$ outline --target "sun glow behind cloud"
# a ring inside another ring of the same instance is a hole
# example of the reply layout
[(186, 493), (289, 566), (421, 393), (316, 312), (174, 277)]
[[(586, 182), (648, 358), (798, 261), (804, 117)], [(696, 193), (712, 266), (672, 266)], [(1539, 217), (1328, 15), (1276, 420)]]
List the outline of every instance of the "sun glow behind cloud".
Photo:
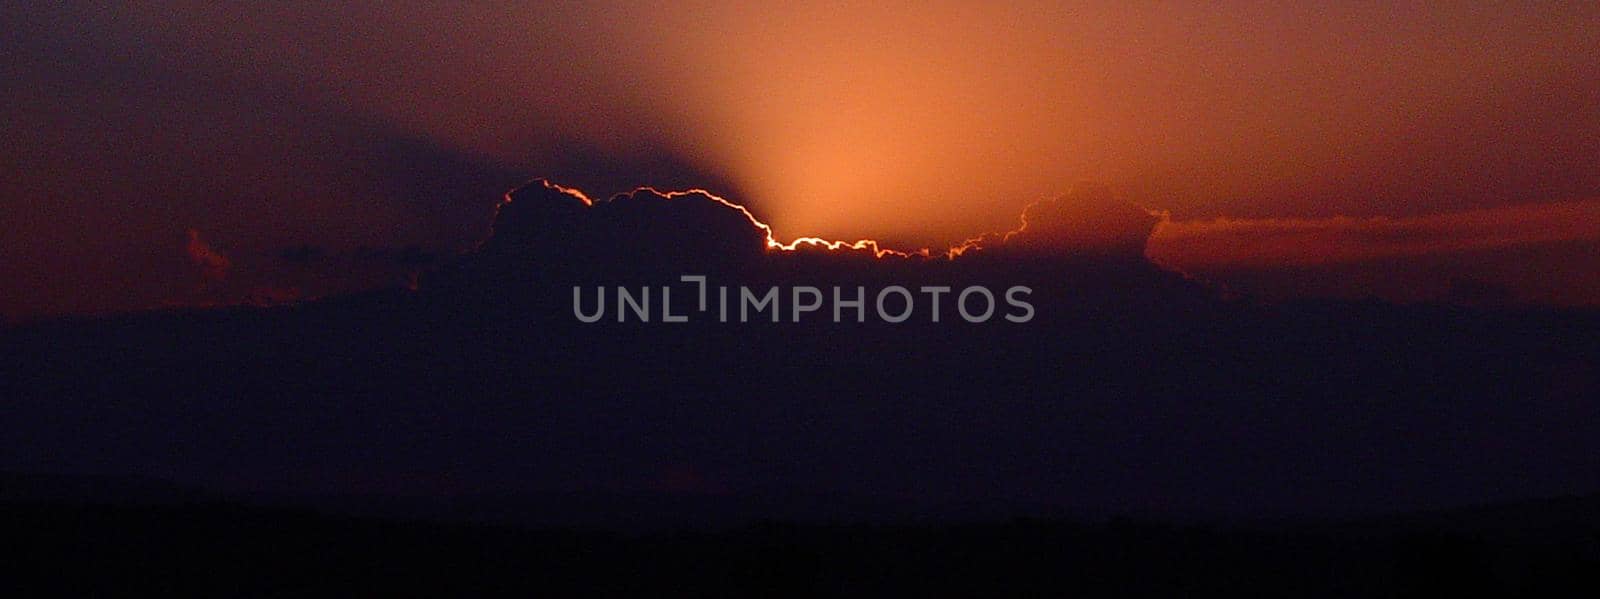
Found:
[[(977, 232), (1011, 230), (1023, 208), (1088, 180), (1105, 184), (1123, 201), (1170, 212), (1176, 220), (1244, 219), (1407, 218), (1595, 197), (1600, 191), (1600, 71), (1588, 64), (1600, 47), (1600, 4), (1291, 5), (1226, 2), (1206, 7), (1095, 2), (901, 2), (786, 6), (712, 1), (667, 3), (328, 5), (32, 5), (1, 9), (0, 32), (17, 41), (8, 59), (5, 161), (20, 168), (0, 182), (0, 220), (24, 225), (0, 239), (0, 276), (31, 282), (5, 310), (75, 310), (150, 304), (188, 273), (171, 240), (193, 227), (240, 268), (292, 246), (325, 245), (333, 255), (416, 245), (447, 253), (476, 243), (500, 191), (535, 174), (577, 186), (599, 198), (645, 184), (671, 189), (703, 188), (747, 206), (777, 231), (840, 240), (874, 239), (892, 248), (949, 247)], [(1080, 197), (1062, 207), (1091, 217), (1107, 207)]]
[(1184, 214), (1406, 215), (1504, 202), (1563, 199), (1596, 182), (1563, 152), (1593, 155), (1595, 150), (1565, 127), (1596, 128), (1596, 118), (1547, 105), (1596, 78), (1560, 51), (1596, 42), (1581, 16), (1532, 11), (1425, 11), (1412, 8), (1239, 8), (1235, 14), (1180, 7), (1039, 3), (1001, 6), (937, 3), (916, 6), (743, 8), (715, 3), (646, 11), (645, 27), (624, 45), (646, 50), (628, 62), (666, 110), (688, 126), (673, 129), (670, 138), (737, 182), (748, 201), (781, 227), (835, 237), (881, 236), (906, 246), (947, 243), (970, 231), (1004, 229), (1025, 203), (1057, 194), (1081, 180), (1101, 181), (1139, 203)]
[(310, 104), (332, 103), (419, 136), (575, 183), (585, 183), (561, 163), (578, 149), (603, 155), (616, 167), (660, 153), (734, 186), (643, 180), (591, 193), (610, 194), (641, 185), (706, 186), (760, 208), (776, 226), (838, 238), (877, 237), (912, 246), (950, 244), (971, 231), (1004, 229), (1023, 206), (1086, 180), (1104, 183), (1137, 202), (1184, 216), (1406, 215), (1503, 203), (1585, 197), (1600, 183), (1586, 166), (1600, 122), (1592, 90), (1600, 81), (1582, 58), (1600, 45), (1595, 9), (1364, 7), (1228, 6), (1226, 10), (1091, 2), (810, 4), (784, 7), (733, 2), (599, 3), (582, 7), (439, 6), (395, 13), (352, 7), (332, 13), (257, 6), (247, 18), (202, 6), (188, 27), (173, 29), (165, 11), (124, 15), (142, 43), (248, 80), (301, 89)]

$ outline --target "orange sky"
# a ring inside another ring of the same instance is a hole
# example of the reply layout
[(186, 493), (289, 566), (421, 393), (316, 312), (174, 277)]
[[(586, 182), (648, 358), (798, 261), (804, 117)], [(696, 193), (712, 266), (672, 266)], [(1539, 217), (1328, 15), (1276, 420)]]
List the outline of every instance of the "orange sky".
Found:
[[(193, 228), (241, 269), (292, 246), (326, 246), (333, 255), (416, 245), (444, 252), (467, 246), (483, 228), (498, 189), (538, 175), (602, 196), (638, 185), (702, 187), (751, 207), (780, 237), (877, 238), (895, 247), (947, 246), (977, 233), (1011, 228), (1023, 206), (1087, 181), (1114, 189), (1112, 196), (1220, 231), (1217, 219), (1420, 219), (1470, 235), (1485, 229), (1446, 214), (1522, 218), (1522, 207), (1600, 197), (1600, 41), (1600, 9), (1585, 3), (1430, 4), (1302, 6), (1237, 1), (1202, 7), (1175, 4), (902, 2), (809, 4), (791, 8), (740, 2), (605, 2), (550, 7), (443, 4), (430, 6), (222, 5), (6, 8), (5, 127), (14, 140), (0, 151), (9, 169), (0, 217), (23, 226), (0, 242), (9, 259), (0, 274), (23, 283), (5, 302), (13, 312), (156, 304), (183, 274), (184, 233)], [(1290, 242), (1256, 247), (1252, 261), (1294, 260), (1311, 246)], [(1189, 253), (1237, 255), (1236, 248), (1197, 241)], [(1593, 235), (1592, 211), (1574, 226)]]

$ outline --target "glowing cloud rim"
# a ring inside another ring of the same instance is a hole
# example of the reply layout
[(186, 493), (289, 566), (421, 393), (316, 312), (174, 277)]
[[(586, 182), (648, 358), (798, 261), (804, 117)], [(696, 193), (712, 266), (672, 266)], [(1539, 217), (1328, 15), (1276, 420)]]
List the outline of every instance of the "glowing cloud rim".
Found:
[[(953, 259), (973, 249), (981, 249), (986, 241), (997, 240), (1002, 243), (1027, 229), (1027, 211), (1043, 201), (1028, 204), (1019, 216), (1020, 226), (1006, 232), (988, 233), (967, 239), (959, 244), (937, 252), (929, 248), (907, 251), (885, 248), (876, 239), (860, 239), (855, 241), (831, 240), (813, 236), (798, 237), (787, 243), (778, 240), (771, 226), (757, 218), (748, 208), (702, 188), (663, 191), (652, 186), (641, 186), (617, 195), (630, 197), (644, 191), (668, 199), (689, 196), (701, 196), (716, 202), (741, 214), (750, 224), (764, 233), (766, 250), (788, 252), (816, 249), (830, 251), (869, 251), (874, 258), (934, 258)], [(559, 185), (545, 178), (537, 178), (528, 184), (538, 183), (547, 189), (573, 197), (589, 208), (597, 203), (580, 189)], [(512, 202), (513, 190), (507, 192), (496, 209), (496, 215), (504, 205)], [(490, 237), (494, 233), (491, 226)]]

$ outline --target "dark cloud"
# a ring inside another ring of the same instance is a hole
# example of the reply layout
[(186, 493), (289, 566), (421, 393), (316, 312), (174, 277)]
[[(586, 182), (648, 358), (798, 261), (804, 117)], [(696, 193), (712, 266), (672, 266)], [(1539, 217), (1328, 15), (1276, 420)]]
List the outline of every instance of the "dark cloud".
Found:
[(230, 260), (209, 246), (200, 236), (199, 232), (190, 228), (187, 232), (187, 241), (185, 245), (185, 252), (191, 262), (200, 269), (205, 279), (209, 282), (221, 281), (226, 278), (232, 265)]
[[(538, 181), (512, 192), (494, 222), (494, 235), (472, 252), (443, 260), (415, 289), (369, 292), (276, 308), (180, 311), (87, 322), (45, 322), (6, 331), (0, 385), (19, 401), (13, 434), (0, 437), (3, 463), (160, 474), (251, 492), (478, 493), (487, 489), (750, 493), (784, 497), (790, 513), (814, 513), (810, 497), (870, 496), (950, 503), (999, 498), (1089, 510), (1140, 508), (1167, 513), (1339, 512), (1586, 491), (1595, 464), (1595, 406), (1578, 399), (1587, 379), (1562, 379), (1600, 356), (1599, 323), (1590, 312), (1328, 302), (1269, 305), (1224, 300), (1178, 274), (1158, 269), (1127, 241), (1158, 218), (1137, 208), (1109, 213), (1102, 222), (1059, 205), (1031, 210), (1028, 228), (1103, 228), (1085, 239), (1119, 241), (1095, 249), (1031, 246), (1022, 235), (959, 256), (885, 254), (807, 244), (784, 250), (755, 215), (709, 194), (642, 191), (601, 200)], [(855, 288), (1029, 286), (1034, 319), (967, 322), (948, 293), (936, 324), (925, 301), (906, 323), (820, 310), (797, 322), (724, 322), (696, 309), (690, 322), (651, 320), (580, 322), (574, 315), (572, 287), (675, 288), (674, 313), (698, 308), (684, 274), (706, 274), (712, 286)], [(347, 254), (331, 252), (305, 269), (340, 268)], [(264, 303), (294, 288), (275, 285), (245, 295)], [(235, 264), (229, 283), (248, 279), (241, 255), (222, 246)]]
[(1032, 254), (1142, 256), (1150, 236), (1161, 220), (1162, 216), (1117, 198), (1107, 186), (1083, 182), (1065, 195), (1027, 205), (1021, 216), (1021, 225), (1012, 231), (988, 234), (968, 241), (951, 249), (950, 253), (958, 255), (971, 251), (1007, 251)]
[(490, 251), (526, 253), (540, 267), (583, 268), (591, 263), (603, 265), (627, 262), (618, 257), (686, 265), (718, 261), (746, 262), (761, 256), (768, 248), (769, 231), (747, 212), (704, 193), (664, 194), (647, 188), (596, 201), (575, 188), (566, 188), (540, 180), (508, 193), (494, 220), (493, 233), (484, 246)]
[(1161, 220), (1157, 214), (1117, 200), (1105, 186), (1083, 185), (1062, 196), (1029, 205), (1021, 215), (1018, 229), (984, 235), (950, 248), (888, 248), (870, 240), (844, 242), (811, 238), (788, 238), (765, 223), (750, 208), (705, 191), (663, 191), (647, 187), (597, 201), (580, 189), (540, 180), (507, 193), (507, 201), (499, 208), (487, 247), (517, 245), (536, 255), (581, 249), (601, 256), (613, 253), (649, 259), (653, 255), (684, 265), (727, 257), (742, 262), (764, 253), (830, 255), (875, 258), (885, 255), (924, 260), (957, 259), (969, 252), (1005, 252), (1016, 255), (1074, 257), (1097, 256), (1143, 257), (1148, 238)]
[(281, 259), (292, 264), (302, 265), (308, 265), (323, 259), (327, 253), (323, 247), (309, 245), (299, 245), (280, 250), (276, 255)]
[(1506, 296), (1520, 302), (1563, 305), (1600, 305), (1600, 292), (1588, 274), (1600, 269), (1600, 254), (1592, 251), (1600, 242), (1600, 202), (1591, 200), (1520, 205), (1407, 218), (1223, 219), (1161, 222), (1151, 239), (1148, 252), (1152, 259), (1169, 267), (1224, 282), (1237, 289), (1277, 300), (1298, 297), (1379, 297), (1394, 301), (1463, 301), (1477, 294), (1458, 294), (1458, 283), (1469, 282), (1506, 289)]
[(1472, 279), (1453, 279), (1449, 284), (1445, 299), (1453, 303), (1472, 306), (1501, 306), (1513, 303), (1516, 298), (1515, 293), (1509, 286), (1504, 284)]
[(478, 249), (448, 261), (423, 277), (422, 288), (443, 292), (496, 293), (534, 302), (529, 313), (560, 313), (573, 285), (607, 285), (622, 281), (676, 283), (682, 274), (748, 281), (752, 285), (885, 285), (899, 277), (915, 288), (917, 281), (940, 281), (952, 285), (988, 285), (1003, 291), (1012, 285), (1031, 285), (1054, 291), (1092, 278), (1095, 292), (1067, 292), (1066, 297), (1091, 297), (1108, 286), (1153, 301), (1170, 293), (1179, 305), (1204, 294), (1144, 259), (1144, 244), (1158, 217), (1143, 209), (1111, 201), (1105, 188), (1086, 186), (1062, 197), (1029, 207), (1018, 230), (982, 237), (953, 248), (888, 248), (872, 240), (844, 241), (784, 237), (746, 207), (701, 190), (663, 192), (648, 187), (603, 199), (594, 199), (579, 190), (540, 179), (508, 193), (496, 215), (491, 235)]

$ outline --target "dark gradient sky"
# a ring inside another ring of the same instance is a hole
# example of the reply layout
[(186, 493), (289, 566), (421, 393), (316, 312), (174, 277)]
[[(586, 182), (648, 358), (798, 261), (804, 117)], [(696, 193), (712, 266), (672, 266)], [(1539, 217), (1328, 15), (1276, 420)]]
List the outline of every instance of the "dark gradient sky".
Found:
[(1361, 294), (1334, 265), (1406, 290), (1430, 261), (1454, 266), (1447, 279), (1502, 285), (1517, 299), (1563, 303), (1600, 303), (1600, 290), (1568, 290), (1557, 283), (1597, 272), (1600, 194), (1600, 9), (1585, 3), (1422, 4), (1316, 7), (1233, 2), (1206, 8), (1168, 5), (915, 3), (778, 9), (731, 3), (594, 3), (545, 7), (407, 3), (398, 5), (214, 4), (11, 6), (0, 9), (4, 144), (0, 143), (3, 315), (96, 311), (326, 293), (400, 281), (418, 265), (468, 246), (481, 236), (501, 191), (540, 175), (602, 196), (639, 185), (706, 188), (751, 207), (783, 239), (813, 235), (939, 248), (980, 232), (1012, 228), (1023, 206), (1089, 180), (1107, 185), (1116, 199), (1171, 213), (1150, 251), (1166, 264), (1221, 274), (1292, 269), (1315, 284), (1266, 286)]

